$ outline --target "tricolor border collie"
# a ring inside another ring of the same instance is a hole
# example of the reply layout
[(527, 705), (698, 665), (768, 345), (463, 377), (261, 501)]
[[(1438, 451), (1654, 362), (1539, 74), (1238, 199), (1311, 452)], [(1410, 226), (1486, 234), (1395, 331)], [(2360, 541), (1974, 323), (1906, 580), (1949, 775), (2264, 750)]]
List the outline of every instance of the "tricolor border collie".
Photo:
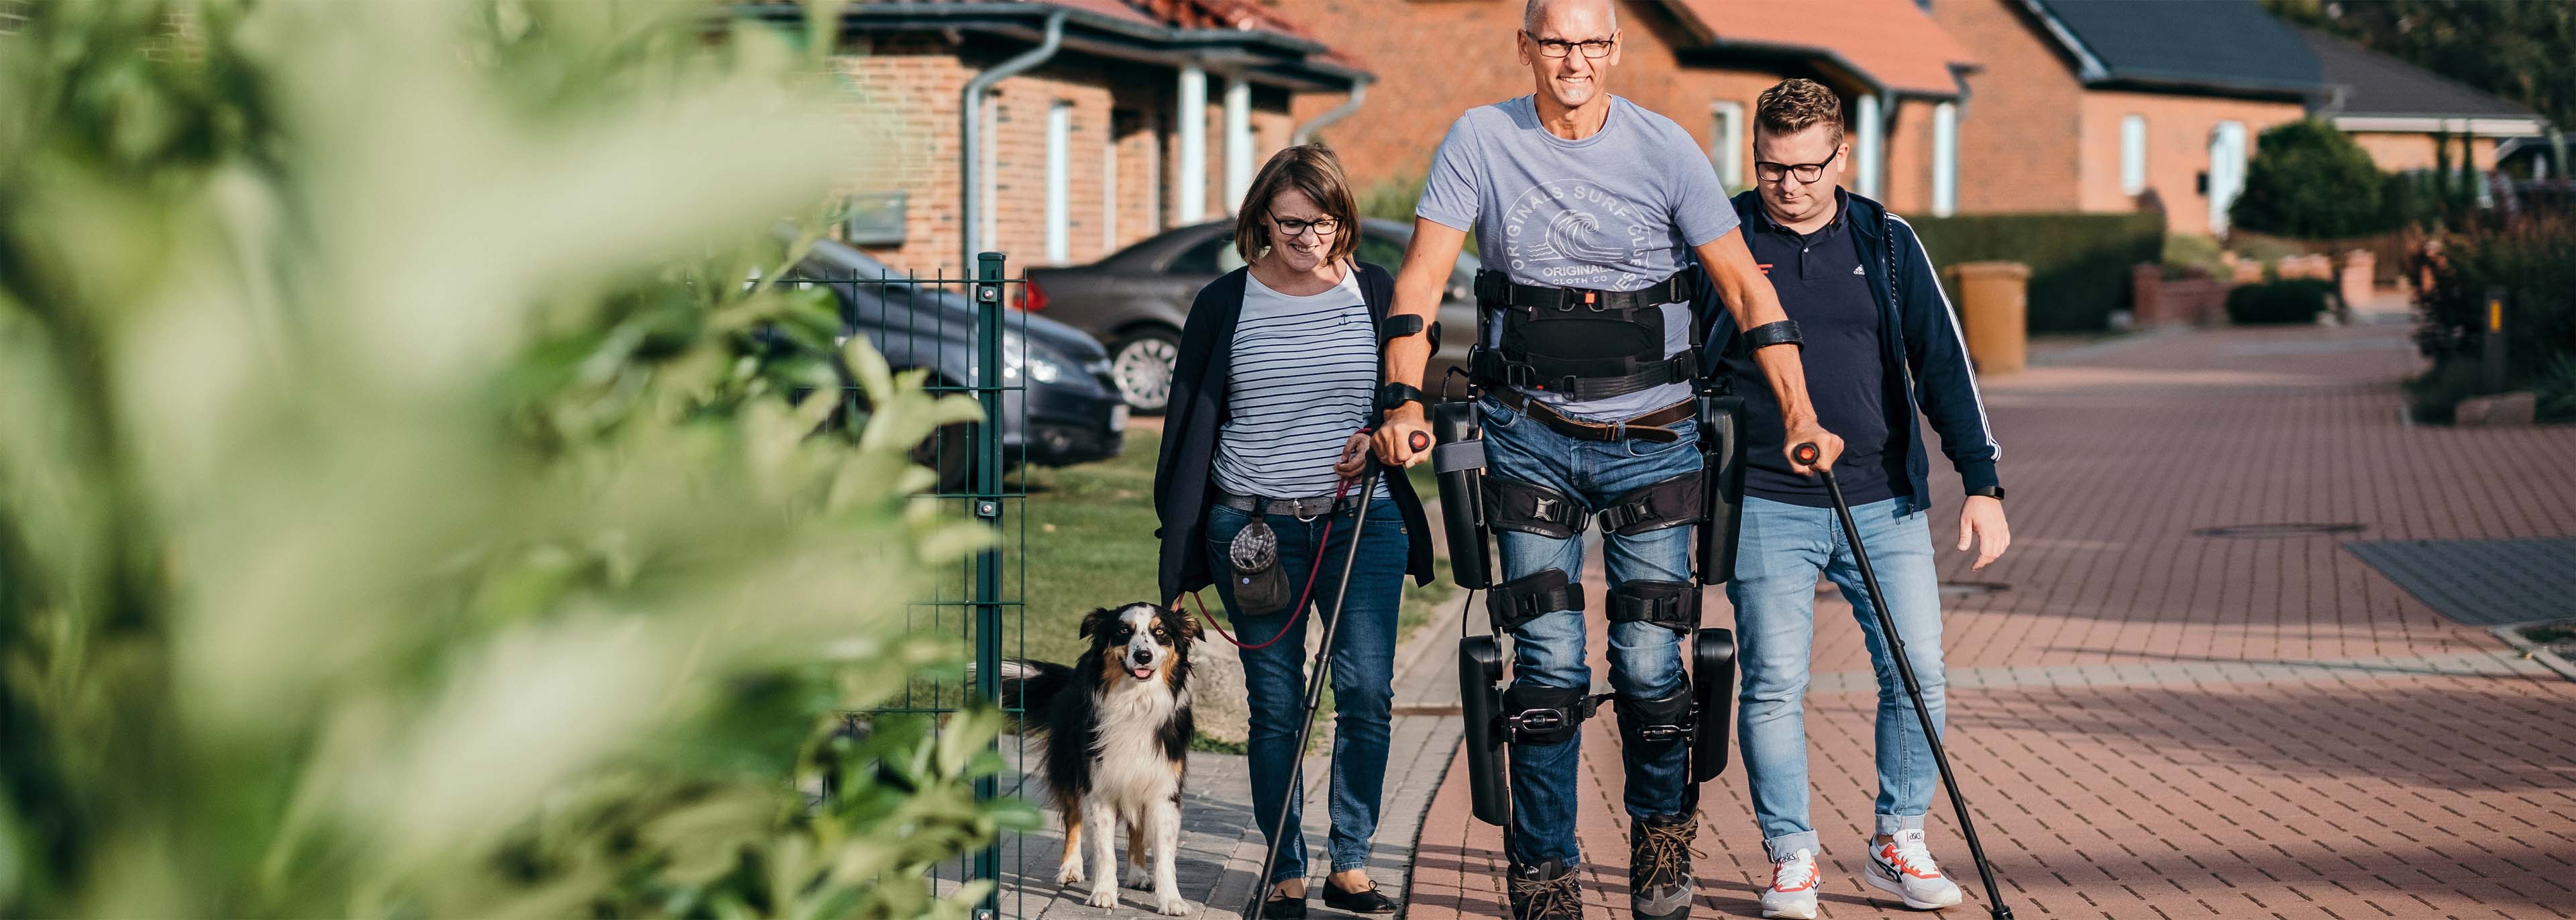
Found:
[(1083, 844), (1092, 848), (1089, 906), (1111, 908), (1118, 905), (1115, 844), (1123, 825), (1128, 852), (1125, 885), (1141, 889), (1150, 884), (1159, 914), (1180, 916), (1190, 909), (1178, 893), (1174, 867), (1187, 748), (1193, 735), (1189, 650), (1192, 641), (1203, 638), (1202, 626), (1181, 612), (1145, 602), (1095, 610), (1084, 617), (1079, 632), (1092, 643), (1074, 666), (1015, 659), (1003, 662), (1004, 698), (1021, 701), (1023, 730), (1045, 734), (1044, 759), (1049, 795), (1066, 828), (1059, 884), (1084, 882)]

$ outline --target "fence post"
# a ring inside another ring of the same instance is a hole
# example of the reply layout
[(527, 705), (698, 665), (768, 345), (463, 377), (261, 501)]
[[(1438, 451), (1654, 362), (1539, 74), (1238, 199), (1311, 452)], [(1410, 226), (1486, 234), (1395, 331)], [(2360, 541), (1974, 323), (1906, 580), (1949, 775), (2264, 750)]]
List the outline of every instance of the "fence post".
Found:
[[(1001, 520), (1001, 483), (1004, 392), (1003, 305), (1004, 254), (997, 252), (978, 253), (974, 290), (977, 312), (977, 356), (975, 389), (984, 413), (977, 430), (972, 467), (971, 503), (975, 517), (998, 530)], [(985, 700), (999, 704), (1002, 618), (1000, 551), (997, 544), (978, 553), (975, 563), (975, 653), (977, 689)], [(974, 878), (996, 882), (977, 909), (976, 920), (993, 920), (998, 917), (1000, 847), (998, 840), (976, 853)], [(987, 776), (976, 781), (975, 793), (978, 801), (990, 801), (999, 795), (998, 777)], [(995, 753), (999, 752), (999, 737), (990, 742)]]
[(2503, 287), (2490, 287), (2485, 294), (2486, 313), (2482, 338), (2485, 393), (2503, 393), (2507, 388), (2507, 351), (2503, 317), (2507, 294)]

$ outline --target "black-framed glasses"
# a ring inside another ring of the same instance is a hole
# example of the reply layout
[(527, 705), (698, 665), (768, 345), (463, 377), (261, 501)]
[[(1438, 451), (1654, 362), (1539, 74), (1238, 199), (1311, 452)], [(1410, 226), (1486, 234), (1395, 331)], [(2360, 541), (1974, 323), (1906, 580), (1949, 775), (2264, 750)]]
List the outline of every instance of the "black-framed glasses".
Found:
[(1272, 213), (1270, 220), (1281, 234), (1293, 238), (1312, 228), (1318, 238), (1328, 238), (1334, 235), (1338, 230), (1339, 223), (1337, 219), (1327, 218), (1316, 220), (1281, 218)]
[(1811, 183), (1819, 180), (1825, 168), (1839, 157), (1841, 150), (1837, 151), (1825, 161), (1806, 164), (1786, 164), (1758, 161), (1754, 164), (1757, 179), (1766, 182), (1780, 182), (1784, 177), (1794, 175), (1800, 183)]
[(1599, 59), (1607, 57), (1614, 46), (1616, 34), (1611, 38), (1580, 41), (1542, 38), (1524, 30), (1524, 35), (1537, 46), (1541, 56), (1552, 59), (1563, 59), (1578, 47), (1585, 59)]

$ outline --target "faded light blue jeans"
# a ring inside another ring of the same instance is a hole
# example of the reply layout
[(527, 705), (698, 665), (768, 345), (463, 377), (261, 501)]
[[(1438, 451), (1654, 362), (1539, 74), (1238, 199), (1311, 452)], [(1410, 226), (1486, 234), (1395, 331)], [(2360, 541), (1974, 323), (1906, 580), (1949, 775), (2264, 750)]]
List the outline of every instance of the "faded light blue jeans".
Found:
[[(1775, 861), (1801, 849), (1823, 852), (1810, 820), (1807, 747), (1802, 705), (1809, 681), (1815, 623), (1814, 598), (1819, 573), (1836, 585), (1851, 604), (1869, 652), (1878, 689), (1874, 736), (1879, 789), (1875, 803), (1876, 832), (1887, 834), (1921, 827), (1939, 776), (1927, 741), (1904, 689), (1847, 540), (1831, 508), (1815, 508), (1745, 496), (1735, 578), (1725, 586), (1735, 609), (1741, 679), (1738, 729), (1754, 810), (1769, 855)], [(1926, 513), (1902, 496), (1851, 509), (1935, 726), (1944, 724), (1945, 695), (1937, 576)]]
[[(1489, 474), (1544, 486), (1569, 495), (1592, 514), (1621, 492), (1700, 470), (1696, 421), (1680, 422), (1681, 440), (1666, 445), (1638, 439), (1609, 442), (1584, 441), (1566, 437), (1488, 397), (1481, 401)], [(1509, 859), (1522, 866), (1559, 858), (1570, 866), (1581, 860), (1575, 834), (1581, 735), (1557, 746), (1517, 743), (1509, 746), (1513, 809)], [(1538, 616), (1515, 629), (1513, 680), (1539, 686), (1590, 689), (1593, 676), (1586, 662), (1586, 613), (1558, 610)], [(1659, 699), (1681, 690), (1685, 682), (1679, 637), (1669, 629), (1645, 622), (1611, 623), (1609, 659), (1611, 687), (1626, 695)], [(1630, 536), (1606, 535), (1603, 554), (1612, 587), (1634, 580), (1690, 581), (1693, 527), (1679, 525)], [(1686, 812), (1687, 747), (1676, 742), (1649, 756), (1626, 758), (1624, 805), (1634, 819)], [(1562, 540), (1517, 531), (1497, 531), (1502, 577), (1508, 580), (1556, 567), (1572, 578), (1581, 577), (1584, 533)], [(1595, 718), (1615, 719), (1614, 707), (1604, 706)]]

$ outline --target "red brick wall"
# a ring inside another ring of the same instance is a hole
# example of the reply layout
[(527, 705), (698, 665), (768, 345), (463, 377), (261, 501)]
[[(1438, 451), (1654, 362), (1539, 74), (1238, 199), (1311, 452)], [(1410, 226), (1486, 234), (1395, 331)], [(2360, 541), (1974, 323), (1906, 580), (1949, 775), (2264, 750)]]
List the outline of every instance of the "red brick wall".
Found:
[[(1177, 71), (1070, 56), (1001, 83), (993, 94), (994, 244), (1015, 265), (1046, 265), (1047, 113), (1059, 101), (1072, 105), (1067, 153), (1067, 263), (1090, 262), (1176, 224), (1180, 182), (1204, 182), (1210, 218), (1230, 215), (1233, 203), (1226, 198), (1222, 75), (1210, 75), (1205, 176), (1179, 175), (1179, 135), (1172, 110), (1177, 98)], [(835, 61), (857, 86), (845, 110), (868, 127), (869, 143), (851, 153), (841, 190), (904, 190), (909, 196), (903, 245), (867, 248), (899, 270), (958, 273), (961, 229), (958, 104), (965, 83), (1009, 49), (955, 48), (936, 35), (901, 35), (863, 39)], [(1287, 92), (1255, 86), (1252, 97), (1253, 167), (1285, 146), (1294, 126)], [(1114, 168), (1109, 152), (1116, 131)], [(1106, 179), (1116, 169), (1115, 190)]]
[(2169, 233), (2207, 235), (2209, 231), (2209, 198), (2199, 190), (2199, 175), (2210, 167), (2209, 140), (2218, 123), (2231, 120), (2244, 123), (2249, 157), (2259, 134), (2266, 128), (2304, 116), (2299, 103), (2237, 100), (2207, 96), (2088, 90), (2084, 99), (2080, 148), (2075, 156), (2081, 170), (2080, 205), (2084, 210), (2110, 212), (2134, 210), (2137, 201), (2121, 188), (2120, 124), (2127, 115), (2142, 115), (2146, 126), (2146, 183), (2165, 204)]
[(2080, 205), (2079, 140), (2082, 136), (2081, 87), (2051, 40), (2018, 9), (2018, 0), (1937, 0), (1931, 7), (1936, 22), (1968, 48), (1984, 67), (1967, 78), (1971, 94), (1959, 116), (1959, 213), (2074, 210)]
[[(2350, 135), (2355, 142), (2370, 154), (2380, 169), (2391, 172), (2435, 168), (2438, 162), (2434, 136), (2429, 134), (2363, 132)], [(2476, 168), (2484, 170), (2494, 169), (2496, 139), (2482, 137), (2474, 139), (2472, 147)], [(2458, 167), (2460, 140), (2455, 136), (2449, 139), (2451, 165)]]
[[(1355, 184), (1364, 191), (1376, 183), (1419, 178), (1454, 119), (1470, 108), (1533, 92), (1533, 78), (1513, 51), (1524, 5), (1518, 0), (1269, 0), (1288, 20), (1361, 59), (1377, 76), (1360, 110), (1318, 134), (1338, 151)], [(1631, 2), (1621, 4), (1622, 60), (1605, 82), (1611, 91), (1670, 118), (1690, 132), (1704, 151), (1713, 140), (1712, 101), (1733, 99), (1744, 104), (1749, 119), (1753, 97), (1780, 78), (1767, 71), (1681, 64), (1675, 46), (1689, 41), (1660, 3)], [(1312, 118), (1344, 103), (1346, 95), (1316, 94), (1298, 98), (1293, 109), (1300, 119)]]

